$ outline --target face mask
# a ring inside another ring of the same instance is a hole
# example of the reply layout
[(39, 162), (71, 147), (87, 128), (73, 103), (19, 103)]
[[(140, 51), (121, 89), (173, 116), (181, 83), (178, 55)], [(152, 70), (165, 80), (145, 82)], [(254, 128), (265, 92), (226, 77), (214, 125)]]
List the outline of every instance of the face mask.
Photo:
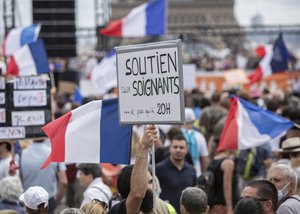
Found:
[(278, 200), (280, 201), (284, 198), (285, 198), (288, 193), (288, 188), (287, 188), (290, 183), (290, 182), (284, 186), (281, 190), (278, 190)]

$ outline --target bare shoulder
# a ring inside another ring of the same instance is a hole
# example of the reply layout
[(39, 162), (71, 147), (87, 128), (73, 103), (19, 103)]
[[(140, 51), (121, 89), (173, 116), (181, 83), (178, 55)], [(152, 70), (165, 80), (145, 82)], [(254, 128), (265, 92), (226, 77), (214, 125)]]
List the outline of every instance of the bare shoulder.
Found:
[(234, 167), (234, 161), (232, 159), (228, 158), (229, 159), (225, 159), (221, 164), (221, 169), (224, 171), (233, 171)]

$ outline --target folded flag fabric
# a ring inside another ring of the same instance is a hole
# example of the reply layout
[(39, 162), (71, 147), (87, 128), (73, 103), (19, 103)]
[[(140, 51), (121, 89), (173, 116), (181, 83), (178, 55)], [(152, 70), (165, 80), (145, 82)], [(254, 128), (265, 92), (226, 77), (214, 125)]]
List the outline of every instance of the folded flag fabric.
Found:
[(286, 71), (288, 68), (288, 62), (290, 58), (290, 57), (287, 50), (281, 33), (280, 33), (273, 47), (271, 46), (260, 46), (256, 49), (256, 53), (257, 53), (259, 57), (262, 57), (261, 61), (260, 61), (258, 66), (253, 73), (249, 75), (250, 84), (257, 82), (262, 80), (262, 78), (273, 74), (274, 73)]
[(134, 37), (153, 36), (157, 36), (165, 34), (167, 21), (166, 17), (167, 9), (167, 0), (151, 0), (131, 10), (127, 16), (118, 20), (110, 22), (107, 28), (100, 30), (100, 33), (107, 36), (120, 37)]
[(269, 141), (282, 133), (286, 131), (294, 125), (292, 121), (275, 114), (272, 112), (263, 109), (255, 105), (240, 98), (234, 97), (231, 102), (231, 106), (222, 132), (217, 152), (228, 150), (245, 149), (262, 145), (269, 142)]
[(92, 70), (91, 74), (91, 78), (92, 84), (96, 91), (99, 95), (103, 95), (108, 92), (111, 88), (117, 87), (117, 78), (116, 57), (116, 51), (113, 50), (105, 57), (100, 61), (98, 65), (95, 66)]
[(109, 99), (107, 100), (100, 100), (90, 102), (68, 113), (46, 125), (42, 129), (50, 139), (52, 151), (50, 155), (41, 168), (44, 168), (52, 162), (94, 163), (130, 164), (131, 136), (131, 126), (129, 125), (119, 126), (118, 103), (118, 99)]
[(44, 45), (42, 40), (39, 40), (35, 42), (30, 44), (25, 45), (11, 55), (9, 61), (6, 75), (23, 76), (40, 74), (47, 73), (50, 71), (49, 69), (47, 53), (46, 53)]
[(8, 35), (6, 37), (2, 46), (3, 54), (5, 56), (9, 56), (26, 44), (29, 44), (36, 41), (38, 37), (41, 27), (40, 25), (30, 25), (32, 26), (25, 27), (13, 28), (13, 29), (9, 31)]

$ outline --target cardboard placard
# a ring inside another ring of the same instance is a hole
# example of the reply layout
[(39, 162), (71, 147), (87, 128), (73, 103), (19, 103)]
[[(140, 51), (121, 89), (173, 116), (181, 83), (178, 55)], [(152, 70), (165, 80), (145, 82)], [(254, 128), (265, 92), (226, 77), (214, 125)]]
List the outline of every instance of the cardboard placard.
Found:
[[(4, 80), (4, 85), (2, 82), (3, 78), (0, 78), (0, 140), (19, 139), (27, 138), (44, 137), (45, 135), (41, 128), (46, 124), (51, 121), (51, 96), (50, 91), (51, 85), (49, 77), (44, 75), (38, 76), (29, 76), (15, 77), (9, 80)], [(4, 94), (4, 99), (2, 98), (2, 94)]]
[(119, 111), (121, 124), (148, 124), (152, 123), (159, 124), (182, 124), (184, 121), (184, 102), (183, 87), (182, 64), (182, 52), (180, 40), (173, 40), (164, 42), (118, 47), (116, 48), (117, 56), (118, 89), (119, 97)]

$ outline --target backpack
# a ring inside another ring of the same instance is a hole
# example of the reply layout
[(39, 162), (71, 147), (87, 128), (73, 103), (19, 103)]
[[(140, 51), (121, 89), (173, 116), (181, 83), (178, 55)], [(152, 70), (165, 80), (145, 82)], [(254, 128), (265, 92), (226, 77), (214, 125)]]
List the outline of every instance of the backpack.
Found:
[(252, 148), (238, 151), (237, 156), (237, 171), (239, 175), (241, 175), (244, 180), (248, 180), (253, 177), (257, 175), (260, 167), (260, 165), (257, 154), (256, 149), (257, 148)]

